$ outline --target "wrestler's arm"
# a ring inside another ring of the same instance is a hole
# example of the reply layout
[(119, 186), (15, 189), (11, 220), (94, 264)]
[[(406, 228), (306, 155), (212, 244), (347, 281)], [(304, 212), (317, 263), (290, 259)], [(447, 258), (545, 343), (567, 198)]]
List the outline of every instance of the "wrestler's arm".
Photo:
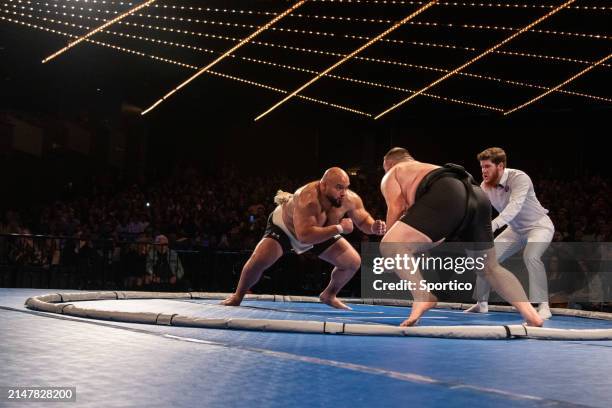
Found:
[(339, 229), (334, 225), (322, 227), (317, 226), (317, 216), (320, 212), (319, 206), (316, 202), (316, 191), (314, 194), (309, 192), (303, 191), (295, 204), (293, 218), (296, 237), (301, 243), (312, 245), (326, 241), (339, 233)]
[(386, 225), (391, 226), (399, 219), (405, 210), (405, 203), (401, 192), (401, 188), (397, 180), (393, 171), (391, 171), (384, 176), (381, 185), (381, 191), (385, 199), (387, 206), (387, 212)]
[(360, 230), (367, 234), (384, 235), (386, 230), (384, 221), (378, 220), (374, 220), (373, 218), (364, 207), (362, 199), (355, 193), (351, 191), (350, 194), (351, 207), (347, 213), (348, 215)]

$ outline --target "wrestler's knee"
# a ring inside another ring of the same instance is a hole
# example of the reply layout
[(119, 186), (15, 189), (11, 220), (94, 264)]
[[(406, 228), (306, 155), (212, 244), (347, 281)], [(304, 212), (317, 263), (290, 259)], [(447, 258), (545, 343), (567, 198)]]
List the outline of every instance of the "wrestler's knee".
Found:
[(360, 268), (361, 264), (361, 258), (359, 254), (355, 251), (352, 251), (352, 253), (348, 254), (340, 263), (339, 267), (346, 270), (356, 271)]
[(379, 250), (382, 256), (387, 257), (391, 257), (398, 253), (398, 244), (397, 239), (393, 238), (392, 233), (388, 233), (380, 240)]
[(264, 256), (255, 256), (255, 254), (243, 265), (243, 271), (255, 270), (258, 271), (266, 269), (272, 265), (275, 261), (277, 257), (267, 254), (262, 255)]

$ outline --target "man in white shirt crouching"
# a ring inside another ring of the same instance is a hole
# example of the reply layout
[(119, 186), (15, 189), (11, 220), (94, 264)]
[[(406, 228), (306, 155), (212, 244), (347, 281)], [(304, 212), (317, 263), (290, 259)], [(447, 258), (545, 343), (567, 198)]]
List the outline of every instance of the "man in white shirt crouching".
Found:
[[(481, 187), (488, 196), (493, 207), (500, 213), (492, 222), (493, 233), (507, 224), (506, 229), (494, 239), (498, 261), (501, 263), (524, 248), (523, 257), (529, 276), (529, 297), (532, 303), (539, 303), (538, 313), (544, 320), (551, 317), (548, 300), (548, 289), (546, 273), (541, 257), (548, 247), (554, 235), (554, 226), (548, 215), (548, 210), (541, 205), (536, 196), (531, 178), (521, 170), (506, 168), (507, 156), (503, 149), (496, 147), (491, 147), (478, 154), (483, 180)], [(465, 312), (484, 313), (488, 312), (488, 300), (491, 286), (483, 279), (478, 276), (474, 296), (478, 302)]]

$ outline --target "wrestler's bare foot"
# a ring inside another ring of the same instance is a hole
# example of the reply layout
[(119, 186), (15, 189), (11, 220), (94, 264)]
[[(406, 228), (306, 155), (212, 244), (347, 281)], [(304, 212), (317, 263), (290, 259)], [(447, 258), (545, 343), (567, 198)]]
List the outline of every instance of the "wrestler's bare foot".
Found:
[(544, 320), (538, 313), (535, 308), (528, 303), (526, 305), (522, 302), (514, 305), (518, 309), (522, 316), (526, 320), (524, 324), (528, 326), (539, 327), (543, 326)]
[(221, 302), (221, 305), (228, 306), (239, 306), (243, 300), (243, 296), (237, 295), (238, 294), (233, 294)]
[(418, 318), (414, 319), (410, 317), (409, 318), (403, 321), (400, 325), (401, 327), (405, 327), (416, 326), (418, 323), (420, 319)]
[(525, 319), (526, 320), (525, 325), (535, 327), (542, 327), (544, 323), (544, 319), (536, 312), (535, 315)]
[(319, 298), (323, 304), (324, 303), (334, 308), (339, 309), (348, 310), (352, 310), (352, 309), (341, 301), (334, 295), (328, 295), (324, 293), (321, 293), (319, 297)]
[(428, 310), (435, 307), (437, 303), (436, 301), (428, 301), (424, 302), (414, 302), (412, 308), (411, 314), (405, 321), (400, 324), (401, 327), (413, 326), (417, 324), (421, 316)]

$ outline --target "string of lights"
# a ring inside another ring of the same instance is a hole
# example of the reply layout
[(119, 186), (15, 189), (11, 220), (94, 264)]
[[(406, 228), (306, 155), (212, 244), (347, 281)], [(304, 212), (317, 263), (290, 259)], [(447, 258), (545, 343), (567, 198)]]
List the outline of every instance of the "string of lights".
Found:
[(43, 59), (42, 63), (46, 63), (67, 51), (80, 43), (86, 39), (94, 35), (104, 29), (118, 22), (131, 14), (132, 14), (143, 8), (144, 8), (155, 2), (157, 0), (148, 0), (141, 4), (136, 6), (116, 17), (108, 21), (96, 28), (90, 31), (84, 35), (71, 42), (67, 45), (44, 59)]
[[(255, 25), (211, 20), (201, 20), (193, 18), (183, 18), (179, 17), (136, 13), (135, 16), (167, 21), (175, 21), (235, 27), (252, 29), (257, 28)], [(546, 55), (535, 53), (529, 53), (518, 51), (511, 51), (495, 50), (494, 53), (501, 55), (505, 55), (539, 59), (551, 60), (563, 62), (568, 62), (585, 65), (591, 65), (593, 62), (574, 58)], [(271, 27), (270, 30), (274, 31), (295, 33), (302, 34), (325, 37), (334, 37), (358, 40), (369, 40), (369, 37), (359, 35), (344, 33), (337, 34), (330, 32), (298, 29), (279, 27)], [(433, 48), (440, 48), (470, 51), (470, 52), (479, 51), (479, 48), (444, 44), (440, 44), (416, 41), (408, 41), (397, 39), (384, 38), (379, 41), (393, 44), (406, 45), (412, 45)], [(612, 67), (612, 65), (606, 64), (601, 65), (607, 67)], [(27, 1), (27, 3), (32, 3), (40, 5), (40, 3)], [(103, 10), (95, 10), (98, 12), (103, 12)], [(11, 0), (21, 2), (21, 0)]]
[[(161, 57), (139, 51), (91, 39), (87, 39), (84, 41), (94, 44), (126, 53), (143, 57), (179, 66), (193, 70), (200, 69), (196, 66), (184, 63), (173, 59)], [(282, 94), (288, 93), (288, 91), (265, 84), (235, 76), (222, 73), (216, 71), (210, 70), (206, 73), (216, 76), (242, 83), (273, 91)], [(302, 95), (297, 95), (298, 98), (326, 106), (349, 112), (366, 117), (371, 117), (371, 114), (352, 108), (318, 99)], [(26, 22), (0, 15), (1, 20), (60, 35), (70, 38), (78, 38), (78, 36), (50, 28)], [(8, 10), (0, 10), (6, 13), (32, 18), (33, 16)], [(78, 28), (89, 29), (89, 27), (79, 25), (71, 23), (65, 23), (65, 25)], [(50, 22), (56, 22), (55, 20), (42, 18)]]
[[(490, 8), (532, 9), (553, 9), (557, 5), (547, 4), (535, 4), (529, 3), (525, 4), (517, 3), (467, 2), (446, 2), (438, 2), (438, 6), (453, 7)], [(399, 5), (422, 5), (425, 3), (420, 1), (400, 0), (313, 0), (313, 2), (344, 3), (350, 4)], [(213, 8), (179, 5), (157, 5), (158, 8), (167, 8), (187, 10), (207, 11), (216, 10)], [(574, 5), (567, 8), (580, 10), (607, 11), (612, 10), (612, 6)], [(126, 6), (133, 6), (132, 2), (120, 2), (96, 0), (64, 0), (70, 1), (99, 4), (104, 4)]]
[[(252, 29), (256, 29), (257, 25), (211, 20), (202, 20), (194, 18), (185, 18), (174, 16), (154, 15), (148, 14), (134, 13), (133, 16), (158, 20), (184, 22), (225, 26)], [(495, 50), (495, 54), (563, 62), (574, 63), (584, 65), (592, 65), (591, 61), (561, 56), (556, 56), (546, 55), (530, 52)], [(383, 38), (381, 42), (400, 45), (412, 45), (421, 47), (451, 49), (472, 52), (479, 52), (479, 48), (447, 44), (440, 44), (428, 42), (403, 40), (399, 39)], [(346, 33), (338, 33), (280, 27), (270, 27), (269, 30), (281, 32), (286, 32), (317, 36), (326, 37), (332, 37), (359, 40), (369, 40), (369, 37)], [(119, 14), (119, 11), (106, 10), (60, 5), (55, 3), (51, 4), (25, 0), (8, 0), (11, 2), (34, 5), (41, 7), (59, 8), (93, 12), (111, 14)], [(77, 17), (77, 15), (71, 14), (62, 14), (71, 17)], [(603, 64), (600, 66), (610, 68), (610, 64)], [(88, 18), (81, 15), (78, 15), (79, 18)]]
[[(191, 6), (161, 5), (154, 4), (152, 7), (186, 11), (215, 12), (250, 15), (257, 15), (274, 16), (278, 13), (273, 12), (235, 9), (213, 8)], [(434, 27), (460, 28), (464, 29), (502, 31), (517, 31), (521, 28), (481, 24), (458, 24), (437, 22), (419, 21), (410, 21), (407, 25), (414, 25)], [(390, 24), (395, 24), (394, 20), (375, 18), (349, 17), (345, 16), (325, 15), (319, 15), (294, 13), (288, 16), (294, 18), (317, 19), (335, 21), (360, 22), (367, 23)], [(606, 40), (612, 40), (612, 37), (600, 34), (580, 33), (552, 30), (534, 29), (529, 32), (550, 35), (584, 38)], [(133, 3), (113, 2), (104, 2), (104, 4), (121, 5), (130, 5)], [(67, 1), (96, 3), (95, 1), (89, 0), (65, 0)], [(612, 11), (612, 5), (606, 9)]]
[[(152, 25), (140, 24), (123, 21), (118, 24), (167, 32), (172, 32), (181, 34), (236, 42), (241, 40), (237, 38), (205, 33), (196, 32)], [(367, 62), (399, 66), (406, 68), (424, 70), (443, 73), (449, 73), (450, 71), (446, 69), (377, 58), (367, 57), (357, 55), (353, 59)], [(544, 90), (551, 89), (548, 87), (524, 82), (498, 78), (493, 76), (460, 71), (456, 75), (482, 80), (492, 81), (508, 85)], [(257, 41), (253, 40), (251, 44), (300, 52), (318, 55), (324, 55), (339, 58), (343, 58), (345, 54), (329, 51), (318, 50), (301, 47)], [(560, 89), (555, 92), (606, 102), (612, 102), (612, 99), (584, 93)], [(95, 17), (91, 17), (86, 16), (85, 19), (101, 20)], [(45, 10), (38, 10), (42, 12)]]
[(536, 102), (541, 99), (558, 89), (559, 89), (574, 81), (599, 65), (612, 58), (612, 53), (611, 53), (597, 61), (596, 63), (591, 66), (586, 68), (557, 85), (549, 90), (542, 93), (522, 104), (518, 106), (504, 112), (504, 115), (508, 115)]
[[(487, 8), (502, 8), (525, 9), (554, 9), (557, 5), (545, 4), (532, 4), (510, 3), (457, 2), (453, 1), (454, 2), (440, 2), (439, 6), (454, 7)], [(314, 2), (327, 3), (369, 4), (376, 5), (421, 5), (425, 3), (421, 1), (403, 0), (313, 0)], [(568, 7), (569, 9), (584, 10), (610, 10), (610, 6), (600, 6), (575, 5)]]
[(284, 98), (255, 118), (255, 121), (259, 120), (264, 117), (296, 95), (320, 79), (321, 77), (337, 68), (375, 43), (400, 27), (409, 21), (415, 18), (420, 14), (424, 12), (436, 4), (438, 0), (432, 0), (415, 11), (406, 16), (401, 20), (396, 23), (348, 54), (344, 56), (339, 60), (324, 70), (315, 75), (315, 76), (289, 94)]
[(207, 71), (231, 54), (282, 19), (306, 3), (307, 0), (299, 0), (290, 7), (260, 27), (245, 38), (240, 41), (213, 61), (200, 69), (196, 73), (180, 84), (171, 90), (142, 112), (143, 116), (155, 108), (199, 76)]
[[(453, 103), (509, 114), (525, 107), (552, 93), (556, 92), (579, 96), (612, 103), (610, 98), (563, 90), (563, 87), (596, 67), (612, 67), (612, 65), (606, 63), (611, 57), (605, 57), (595, 62), (580, 59), (514, 51), (495, 50), (491, 52), (503, 55), (552, 60), (550, 61), (570, 62), (587, 66), (574, 76), (553, 88), (465, 72), (459, 72), (454, 74), (475, 78), (500, 82), (543, 90), (540, 94), (521, 105), (508, 110), (494, 106), (422, 92), (421, 95)], [(135, 17), (167, 21), (174, 21), (228, 26), (252, 29), (254, 25), (230, 22), (138, 13), (134, 12), (131, 16)], [(213, 54), (220, 54), (221, 52), (178, 42), (167, 41), (143, 36), (106, 30), (98, 30), (116, 36), (141, 40)], [(190, 31), (121, 21), (117, 23), (129, 26), (171, 32), (201, 37), (205, 37), (237, 42), (239, 38)], [(415, 93), (414, 89), (327, 73), (321, 76), (363, 85), (406, 93)], [(23, 0), (6, 0), (11, 3), (30, 4), (64, 10), (95, 12), (110, 15), (118, 15), (119, 11), (53, 4)], [(480, 52), (478, 48), (449, 44), (441, 44), (386, 38), (378, 40), (385, 43), (418, 45), (426, 47), (462, 50), (472, 52)], [(345, 33), (338, 33), (310, 30), (302, 30), (286, 27), (271, 27), (280, 32), (290, 32), (317, 36), (349, 38), (357, 40), (367, 40), (368, 37)], [(278, 63), (261, 59), (238, 56), (231, 54), (229, 57), (273, 67), (316, 75), (317, 71), (311, 69)], [(343, 53), (311, 49), (287, 45), (253, 41), (253, 43), (258, 45), (336, 57), (346, 57)], [(381, 59), (357, 56), (353, 58), (367, 61), (446, 73), (450, 72), (444, 69)], [(106, 21), (106, 20), (92, 16), (38, 9), (39, 12), (96, 21)], [(266, 12), (252, 12), (243, 10), (206, 8), (206, 11), (231, 10), (237, 14), (258, 13), (274, 17), (278, 13)], [(368, 113), (327, 102), (321, 101), (325, 105), (371, 117)], [(148, 8), (167, 9), (182, 9), (193, 8), (183, 6), (179, 7), (165, 4), (151, 4)], [(87, 3), (110, 4), (114, 2), (67, 0), (79, 3)], [(87, 30), (91, 28), (81, 25), (68, 23), (67, 25)], [(175, 61), (178, 65), (182, 64), (190, 69), (198, 69), (190, 65)], [(42, 19), (49, 22), (62, 23), (58, 20)], [(281, 90), (277, 93), (288, 95), (289, 91)], [(243, 83), (249, 83), (249, 79), (239, 78)], [(124, 6), (134, 4), (122, 2), (117, 4)], [(264, 89), (270, 85), (256, 83)], [(19, 7), (34, 12), (35, 8)], [(600, 39), (606, 39), (611, 37), (596, 35)], [(111, 48), (118, 49), (123, 48), (109, 44)], [(13, 5), (4, 3), (5, 7), (16, 7)], [(296, 95), (302, 99), (307, 100), (313, 99)], [(28, 18), (39, 18), (29, 14)], [(129, 50), (133, 54), (139, 51)], [(168, 60), (161, 57), (157, 57), (161, 60)], [(408, 23), (424, 23), (412, 21)], [(79, 38), (77, 35), (70, 38)]]
[[(210, 54), (219, 54), (222, 52), (197, 46), (137, 35), (133, 35), (128, 33), (106, 30), (102, 32), (115, 36), (161, 44), (174, 47), (187, 49)], [(415, 92), (415, 90), (407, 88), (372, 81), (368, 81), (350, 77), (332, 74), (326, 74), (325, 76), (330, 78), (348, 82), (355, 83), (377, 88), (386, 89), (402, 92)], [(272, 66), (278, 68), (312, 74), (316, 74), (317, 71), (305, 68), (253, 58), (243, 56), (239, 56), (232, 54), (229, 57), (262, 65)], [(499, 112), (505, 111), (499, 107), (433, 94), (424, 92), (424, 96), (443, 101)], [(54, 20), (57, 24), (70, 25), (70, 23)], [(32, 16), (37, 19), (41, 17)], [(78, 27), (83, 29), (83, 26)]]
[(569, 0), (527, 25), (522, 29), (494, 45), (490, 48), (471, 59), (458, 67), (432, 82), (418, 91), (412, 94), (375, 116), (375, 119), (378, 119), (390, 112), (398, 108), (416, 97), (422, 93), (443, 82), (457, 73), (463, 70), (486, 56), (496, 49), (500, 48), (525, 32), (534, 26), (539, 24), (575, 2), (577, 0)]

